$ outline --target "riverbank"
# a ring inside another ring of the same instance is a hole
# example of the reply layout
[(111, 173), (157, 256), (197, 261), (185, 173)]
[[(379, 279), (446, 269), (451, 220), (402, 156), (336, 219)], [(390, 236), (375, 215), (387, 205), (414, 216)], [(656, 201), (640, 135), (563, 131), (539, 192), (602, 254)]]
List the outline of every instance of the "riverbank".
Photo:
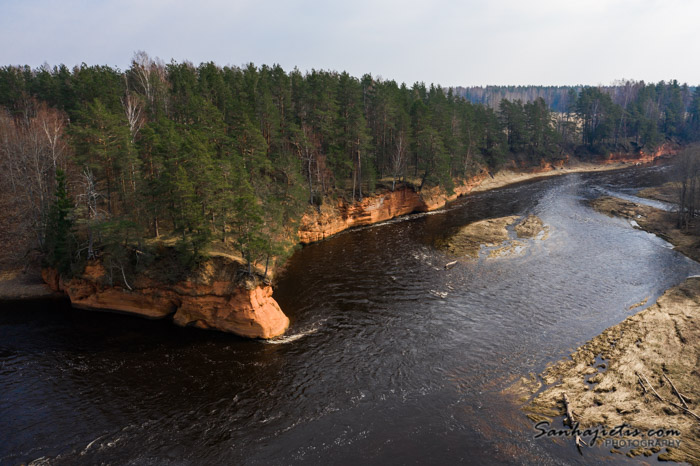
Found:
[(599, 212), (609, 216), (617, 216), (626, 218), (648, 232), (656, 235), (673, 244), (675, 249), (696, 261), (700, 261), (700, 237), (693, 231), (687, 232), (676, 227), (676, 213), (663, 210), (609, 196), (605, 196), (591, 201), (590, 205)]
[(668, 182), (660, 186), (647, 188), (640, 190), (637, 194), (637, 196), (669, 203), (678, 203), (680, 197), (681, 185), (679, 182)]
[[(570, 357), (551, 366), (538, 378), (532, 376), (517, 383), (510, 391), (518, 393), (526, 414), (541, 428), (554, 427), (554, 418), (566, 414), (564, 394), (580, 430), (600, 428), (611, 429), (624, 423), (640, 433), (620, 436), (600, 434), (597, 445), (601, 444), (606, 436), (619, 442), (604, 444), (613, 453), (625, 454), (629, 457), (658, 455), (659, 460), (683, 461), (700, 466), (700, 419), (693, 414), (700, 414), (700, 344), (700, 278), (690, 278), (679, 285), (668, 290), (650, 307), (609, 328), (576, 350)], [(623, 217), (635, 222), (639, 227), (662, 237), (673, 244), (677, 249), (695, 260), (700, 259), (697, 236), (676, 229), (673, 213), (611, 197), (602, 197), (589, 202), (593, 208), (606, 215)], [(673, 430), (681, 434), (649, 435), (658, 429)], [(592, 437), (581, 434), (582, 441), (591, 443)], [(631, 441), (625, 449), (621, 440)], [(643, 307), (644, 301), (630, 308)]]
[[(574, 173), (622, 169), (640, 161), (648, 162), (676, 152), (667, 148), (650, 155), (645, 154), (629, 158), (613, 157), (593, 163), (585, 163), (570, 159), (555, 166), (546, 162), (534, 169), (520, 170), (508, 168), (492, 174), (484, 170), (479, 174), (458, 184), (450, 195), (440, 187), (426, 188), (419, 192), (412, 186), (404, 185), (394, 191), (386, 191), (353, 203), (341, 199), (331, 203), (324, 203), (319, 210), (312, 210), (303, 216), (299, 230), (299, 241), (303, 244), (321, 240), (352, 227), (369, 225), (412, 213), (437, 210), (459, 197), (474, 192), (480, 192), (539, 178)], [(37, 282), (36, 277), (41, 275), (39, 265), (28, 267), (25, 274), (3, 275), (0, 279), (0, 300), (15, 300), (17, 295), (25, 299), (38, 299), (64, 292), (68, 294), (75, 305), (93, 309), (114, 310), (148, 316), (154, 313), (161, 318), (175, 314), (175, 323), (231, 331), (240, 335), (267, 338), (278, 335), (285, 330), (289, 320), (275, 318), (247, 316), (246, 321), (258, 330), (248, 331), (235, 322), (234, 331), (217, 317), (219, 304), (205, 313), (190, 312), (195, 305), (187, 307), (190, 311), (172, 311), (173, 305), (167, 305), (159, 310), (151, 311), (145, 308), (153, 304), (151, 293), (168, 295), (173, 291), (167, 287), (149, 286), (150, 291), (144, 293), (127, 289), (123, 286), (105, 286), (102, 280), (82, 280), (89, 285), (77, 287), (81, 291), (80, 295), (70, 296), (71, 287), (62, 288), (56, 284), (52, 289)], [(274, 316), (279, 307), (271, 296), (271, 287), (267, 286), (255, 296), (266, 302), (264, 307), (275, 308)], [(203, 303), (206, 296), (219, 301), (224, 297), (206, 292), (198, 293), (196, 298)], [(229, 301), (236, 302), (235, 296), (246, 295), (246, 303), (252, 303), (252, 297), (245, 293), (235, 293)], [(167, 302), (183, 302), (180, 297), (170, 297)], [(86, 290), (92, 290), (95, 296), (88, 296)], [(264, 322), (262, 329), (258, 328), (258, 322)], [(144, 301), (140, 304), (135, 303), (140, 299)], [(233, 311), (229, 309), (227, 313), (231, 315)], [(245, 308), (256, 308), (252, 305)]]
[(16, 268), (0, 272), (0, 301), (17, 301), (47, 299), (59, 298), (63, 295), (52, 290), (44, 281), (38, 267), (32, 267), (25, 270), (20, 268)]
[(299, 240), (301, 244), (308, 244), (325, 239), (350, 228), (374, 224), (412, 213), (433, 211), (443, 208), (446, 204), (471, 193), (482, 192), (536, 179), (575, 173), (595, 172), (621, 169), (643, 163), (650, 163), (660, 158), (674, 155), (677, 151), (669, 147), (664, 147), (651, 154), (643, 153), (636, 157), (613, 154), (596, 162), (583, 162), (572, 159), (563, 160), (557, 164), (545, 163), (536, 168), (520, 170), (512, 168), (505, 168), (493, 174), (484, 170), (473, 177), (457, 183), (453, 193), (449, 194), (441, 187), (426, 188), (419, 192), (412, 186), (403, 185), (394, 191), (385, 191), (353, 203), (340, 199), (330, 203), (323, 204), (319, 209), (308, 212), (302, 217), (299, 229)]
[[(412, 213), (437, 210), (459, 197), (475, 192), (481, 192), (513, 184), (545, 177), (576, 173), (622, 169), (630, 166), (630, 161), (620, 160), (611, 163), (607, 160), (600, 163), (586, 163), (574, 161), (556, 166), (549, 164), (527, 171), (518, 171), (511, 169), (504, 169), (491, 176), (485, 171), (456, 186), (454, 193), (448, 195), (442, 188), (428, 188), (419, 193), (413, 187), (403, 186), (392, 192), (384, 192), (351, 204), (343, 200), (322, 205), (319, 211), (309, 212), (302, 217), (299, 233), (300, 244), (307, 244), (324, 239), (350, 228), (377, 223)], [(0, 275), (0, 301), (41, 299), (54, 296), (55, 292), (41, 280), (40, 260), (34, 260), (26, 267), (11, 248), (6, 248), (2, 255), (3, 271)], [(666, 155), (670, 152), (658, 153), (656, 158)]]

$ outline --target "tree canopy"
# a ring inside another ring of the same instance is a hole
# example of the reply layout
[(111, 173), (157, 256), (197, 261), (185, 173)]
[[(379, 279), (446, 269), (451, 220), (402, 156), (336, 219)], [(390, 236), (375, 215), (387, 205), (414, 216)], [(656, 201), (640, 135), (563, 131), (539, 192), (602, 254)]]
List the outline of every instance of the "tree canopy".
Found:
[[(541, 95), (530, 100), (500, 100), (497, 108), (473, 103), (449, 89), (421, 83), (407, 85), (366, 75), (359, 78), (333, 71), (287, 72), (276, 66), (220, 67), (213, 63), (165, 63), (139, 51), (126, 72), (104, 66), (0, 67), (0, 153), (8, 186), (19, 190), (16, 178), (26, 175), (30, 152), (27, 140), (39, 141), (46, 161), (54, 147), (54, 161), (35, 174), (41, 181), (41, 200), (34, 202), (38, 227), (44, 227), (44, 247), (54, 248), (46, 257), (66, 270), (67, 257), (77, 268), (84, 259), (101, 256), (119, 269), (139, 262), (160, 244), (173, 244), (185, 268), (201, 260), (213, 244), (236, 251), (251, 266), (284, 257), (296, 242), (296, 224), (306, 208), (315, 208), (330, 197), (360, 199), (378, 189), (395, 189), (397, 183), (411, 183), (417, 188), (439, 185), (450, 191), (455, 180), (510, 164), (523, 167), (561, 159), (574, 152), (585, 155), (623, 149), (653, 148), (668, 139), (681, 142), (700, 139), (700, 93), (674, 81), (651, 84), (628, 82), (610, 88), (578, 87), (557, 98), (561, 112), (554, 112)], [(46, 114), (62, 123), (47, 140)], [(60, 141), (62, 153), (61, 170), (57, 170), (55, 150)], [(68, 210), (67, 197), (74, 203)]]

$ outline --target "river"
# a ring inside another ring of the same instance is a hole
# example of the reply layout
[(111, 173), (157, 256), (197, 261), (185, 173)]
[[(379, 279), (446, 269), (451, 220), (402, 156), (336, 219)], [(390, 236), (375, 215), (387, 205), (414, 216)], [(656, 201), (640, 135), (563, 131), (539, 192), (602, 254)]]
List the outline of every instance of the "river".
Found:
[[(628, 307), (649, 297), (649, 305), (665, 290), (700, 272), (700, 265), (675, 252), (665, 241), (632, 227), (628, 221), (599, 215), (583, 201), (610, 192), (632, 198), (637, 189), (657, 182), (668, 169), (662, 166), (554, 177), (467, 196), (439, 212), (421, 214), (343, 233), (297, 251), (284, 271), (273, 295), (293, 323), (285, 336), (269, 342), (251, 341), (225, 334), (188, 329), (122, 315), (75, 310), (55, 304), (33, 303), (1, 307), (0, 327), (0, 463), (97, 464), (399, 464), (444, 463), (489, 464), (589, 464), (594, 460), (611, 464), (640, 462), (594, 448), (581, 457), (570, 442), (535, 439), (532, 424), (501, 392), (524, 374), (538, 373), (608, 327), (634, 313)], [(528, 241), (524, 253), (515, 257), (464, 259), (448, 271), (443, 266), (452, 259), (435, 245), (458, 227), (479, 219), (531, 213), (540, 216), (550, 229), (549, 239)]]

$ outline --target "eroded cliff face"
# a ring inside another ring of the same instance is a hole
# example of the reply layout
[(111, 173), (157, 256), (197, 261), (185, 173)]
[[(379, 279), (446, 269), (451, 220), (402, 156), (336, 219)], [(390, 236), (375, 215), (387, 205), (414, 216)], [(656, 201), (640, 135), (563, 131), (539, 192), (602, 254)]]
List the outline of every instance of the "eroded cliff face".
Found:
[(289, 325), (289, 320), (272, 297), (272, 286), (265, 284), (236, 284), (234, 280), (222, 280), (217, 277), (196, 277), (171, 284), (161, 283), (142, 275), (130, 282), (131, 290), (124, 286), (109, 285), (104, 268), (98, 263), (90, 263), (82, 275), (64, 281), (54, 269), (44, 269), (42, 273), (44, 280), (53, 290), (64, 292), (76, 308), (116, 311), (156, 319), (171, 317), (177, 325), (224, 331), (251, 338), (270, 338), (283, 334)]
[(448, 195), (444, 189), (437, 187), (423, 189), (421, 193), (408, 186), (402, 186), (394, 191), (390, 191), (367, 197), (360, 201), (349, 203), (341, 198), (332, 204), (324, 204), (319, 211), (307, 212), (302, 218), (299, 230), (299, 239), (300, 243), (306, 244), (321, 240), (352, 227), (369, 225), (412, 213), (432, 211), (441, 208), (448, 202), (468, 193), (487, 176), (487, 172), (484, 172), (454, 187), (454, 193)]
[[(441, 208), (447, 203), (470, 192), (488, 178), (490, 173), (483, 169), (481, 173), (455, 186), (453, 193), (448, 195), (445, 190), (439, 187), (424, 188), (420, 193), (410, 186), (403, 186), (392, 192), (383, 192), (352, 203), (340, 199), (330, 204), (323, 204), (320, 209), (308, 212), (302, 217), (298, 233), (300, 243), (306, 244), (322, 240), (349, 228), (373, 224), (411, 213), (432, 211)], [(669, 144), (664, 144), (653, 152), (626, 153), (612, 153), (605, 157), (596, 161), (591, 165), (608, 165), (628, 163), (649, 163), (660, 157), (675, 155), (678, 150)], [(568, 155), (554, 163), (542, 160), (538, 167), (524, 169), (513, 162), (509, 169), (524, 175), (537, 175), (565, 168), (571, 159)], [(515, 179), (512, 181), (522, 181), (525, 179)]]
[(624, 163), (640, 163), (640, 164), (653, 162), (658, 158), (676, 155), (679, 149), (667, 143), (661, 145), (655, 150), (650, 152), (640, 151), (639, 154), (632, 154), (628, 152), (624, 152), (610, 153), (608, 157), (602, 161), (603, 164)]

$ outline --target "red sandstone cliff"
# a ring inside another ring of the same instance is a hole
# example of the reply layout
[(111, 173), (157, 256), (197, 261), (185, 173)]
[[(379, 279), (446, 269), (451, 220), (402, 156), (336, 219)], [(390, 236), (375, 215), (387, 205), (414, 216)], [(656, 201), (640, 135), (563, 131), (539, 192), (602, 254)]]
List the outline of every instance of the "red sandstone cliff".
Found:
[(608, 157), (601, 162), (604, 164), (621, 163), (647, 163), (652, 162), (658, 158), (662, 157), (675, 155), (678, 153), (678, 149), (670, 144), (666, 143), (660, 146), (652, 152), (646, 152), (642, 150), (637, 154), (631, 154), (628, 152), (624, 152), (610, 153)]
[[(193, 279), (170, 284), (160, 283), (143, 276), (134, 279), (130, 290), (125, 287), (107, 284), (105, 269), (99, 264), (93, 263), (88, 265), (82, 275), (64, 281), (54, 269), (43, 269), (42, 276), (53, 290), (64, 292), (70, 299), (73, 306), (80, 308), (117, 311), (157, 319), (171, 316), (177, 325), (224, 331), (251, 338), (270, 338), (283, 334), (289, 325), (289, 321), (273, 298), (271, 285), (238, 284), (233, 280), (223, 280), (210, 270)], [(206, 263), (205, 268), (215, 266)]]
[[(306, 244), (322, 240), (349, 228), (373, 224), (411, 213), (432, 211), (441, 208), (448, 202), (469, 193), (490, 176), (483, 169), (480, 174), (458, 184), (450, 196), (440, 187), (425, 188), (420, 192), (409, 186), (363, 198), (363, 200), (350, 203), (342, 199), (321, 206), (320, 211), (314, 210), (308, 212), (302, 217), (298, 233), (300, 243)], [(609, 165), (619, 163), (649, 163), (660, 157), (676, 154), (676, 149), (668, 145), (663, 145), (651, 153), (640, 152), (639, 154), (621, 153), (612, 153), (607, 157), (594, 163), (598, 165)], [(569, 160), (568, 156), (562, 160), (553, 163), (542, 161), (539, 167), (518, 170), (521, 175), (537, 175), (563, 168)], [(526, 178), (515, 178), (513, 182), (522, 181)]]
[(457, 185), (454, 190), (453, 194), (448, 195), (444, 189), (437, 187), (427, 188), (419, 192), (409, 186), (402, 186), (394, 191), (390, 191), (367, 197), (360, 201), (349, 203), (342, 199), (338, 200), (331, 204), (324, 204), (319, 211), (307, 212), (302, 218), (299, 230), (299, 239), (300, 243), (306, 244), (321, 240), (352, 227), (374, 224), (411, 213), (432, 211), (442, 207), (448, 202), (468, 193), (486, 177), (487, 173), (483, 173)]

